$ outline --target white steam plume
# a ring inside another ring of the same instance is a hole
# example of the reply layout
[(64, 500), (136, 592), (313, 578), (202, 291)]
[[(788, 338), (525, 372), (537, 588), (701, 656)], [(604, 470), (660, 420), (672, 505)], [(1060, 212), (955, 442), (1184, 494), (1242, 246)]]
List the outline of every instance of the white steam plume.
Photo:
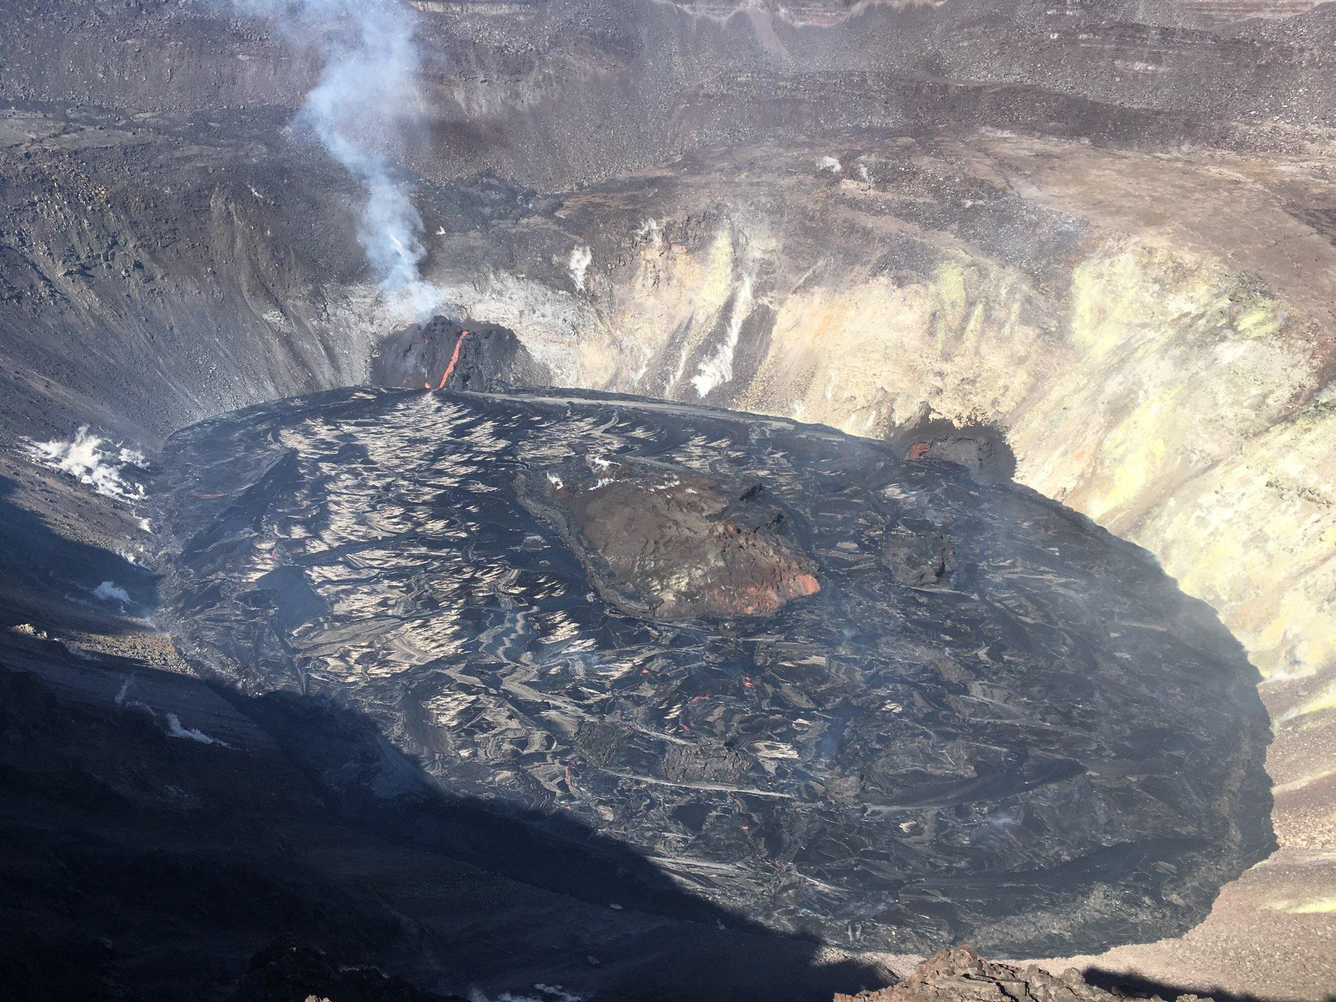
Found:
[(176, 714), (169, 711), (166, 715), (169, 736), (194, 741), (205, 744), (212, 745), (216, 744), (225, 747), (229, 747), (226, 743), (214, 738), (195, 728), (184, 727)]
[(422, 314), (440, 304), (440, 291), (421, 279), (423, 221), (411, 201), (408, 187), (396, 180), (390, 155), (399, 152), (405, 130), (421, 121), (421, 101), (417, 81), (422, 59), (414, 37), (415, 23), (413, 9), (397, 0), (232, 0), (237, 10), (273, 17), (294, 45), (318, 49), (325, 60), (320, 81), (307, 95), (296, 124), (309, 127), (329, 153), (361, 184), (367, 196), (360, 215), (358, 239), (383, 288), (397, 304)]
[[(175, 712), (166, 712), (165, 717), (167, 736), (225, 748), (232, 748), (226, 742), (208, 735), (199, 729), (185, 727)], [(159, 721), (159, 714), (153, 707), (139, 700), (129, 698), (136, 680), (133, 673), (126, 679), (115, 698), (115, 705), (120, 708), (127, 708), (145, 713), (155, 721)]]
[(72, 477), (106, 497), (133, 503), (143, 499), (145, 492), (142, 484), (124, 479), (122, 475), (130, 466), (146, 470), (148, 463), (142, 452), (113, 443), (91, 432), (88, 426), (80, 426), (71, 441), (24, 442), (28, 458)]

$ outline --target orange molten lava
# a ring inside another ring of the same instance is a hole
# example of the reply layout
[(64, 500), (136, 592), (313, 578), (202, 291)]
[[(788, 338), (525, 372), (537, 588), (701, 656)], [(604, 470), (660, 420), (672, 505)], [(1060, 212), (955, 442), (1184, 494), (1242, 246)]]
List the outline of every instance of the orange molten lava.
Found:
[(456, 343), (455, 349), (439, 384), (436, 388), (439, 390), (444, 389), (446, 383), (458, 361), (463, 341), (469, 332), (466, 330), (462, 330)]

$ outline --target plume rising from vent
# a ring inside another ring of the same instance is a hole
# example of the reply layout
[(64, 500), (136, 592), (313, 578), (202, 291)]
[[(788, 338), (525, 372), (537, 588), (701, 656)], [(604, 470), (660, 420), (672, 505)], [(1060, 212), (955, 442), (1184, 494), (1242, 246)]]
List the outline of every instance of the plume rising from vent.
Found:
[(320, 50), (325, 62), (320, 82), (308, 93), (295, 124), (310, 130), (325, 148), (363, 187), (366, 197), (360, 213), (358, 239), (382, 287), (398, 306), (422, 315), (439, 305), (440, 292), (421, 278), (423, 222), (412, 201), (407, 183), (396, 176), (392, 156), (401, 148), (403, 137), (421, 119), (421, 99), (416, 83), (422, 56), (414, 38), (415, 22), (412, 10), (395, 0), (234, 0), (234, 8), (251, 15), (273, 17), (293, 46)]

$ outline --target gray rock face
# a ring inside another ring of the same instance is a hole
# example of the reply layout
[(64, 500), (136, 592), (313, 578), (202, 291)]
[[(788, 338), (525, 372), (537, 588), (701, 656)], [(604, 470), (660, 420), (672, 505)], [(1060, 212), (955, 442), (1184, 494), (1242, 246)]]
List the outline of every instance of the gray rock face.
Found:
[[(1124, 142), (1291, 146), (1336, 112), (1331, 6), (1286, 1), (1216, 4), (1184, 0), (1058, 4), (953, 0), (943, 3), (700, 3), (639, 0), (460, 3), (416, 2), (419, 39), (424, 46), (429, 127), (411, 139), (411, 166), (436, 179), (488, 168), (550, 190), (599, 180), (703, 147), (877, 130), (903, 134), (976, 127)], [(296, 108), (319, 74), (318, 50), (294, 44), (277, 22), (229, 17), (213, 5), (146, 3), (110, 8), (85, 0), (44, 3), (40, 18), (13, 0), (0, 37), (7, 58), (0, 74), (0, 94), (9, 100), (108, 107), (173, 115), (267, 112)]]
[[(488, 395), (359, 391), (300, 399), (193, 426), (172, 438), (156, 483), (166, 549), (163, 607), (195, 665), (251, 692), (290, 690), (327, 695), (369, 716), (449, 794), (585, 823), (650, 860), (691, 893), (778, 930), (861, 948), (915, 950), (963, 940), (1015, 954), (1091, 948), (1173, 934), (1200, 919), (1220, 885), (1271, 848), (1263, 758), (1268, 736), (1251, 666), (1205, 605), (1181, 596), (1146, 555), (1051, 502), (1011, 485), (981, 485), (953, 463), (900, 461), (888, 447), (777, 421), (636, 401), (536, 394)], [(752, 532), (756, 556), (736, 561), (715, 549), (723, 525), (730, 539)], [(779, 567), (818, 584), (772, 605)]]

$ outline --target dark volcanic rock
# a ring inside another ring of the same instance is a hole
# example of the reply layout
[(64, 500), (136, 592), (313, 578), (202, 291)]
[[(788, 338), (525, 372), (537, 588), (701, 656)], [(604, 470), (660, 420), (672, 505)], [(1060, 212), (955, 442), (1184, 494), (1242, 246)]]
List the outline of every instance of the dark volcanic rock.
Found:
[(937, 415), (925, 404), (906, 426), (892, 430), (890, 439), (907, 459), (912, 461), (937, 460), (954, 463), (967, 469), (974, 478), (983, 482), (1002, 482), (1012, 479), (1016, 472), (1016, 460), (1003, 432), (997, 428), (974, 424), (958, 425)]
[(707, 616), (771, 615), (789, 600), (819, 592), (815, 566), (787, 534), (784, 512), (765, 503), (759, 486), (744, 490), (732, 504), (720, 495), (718, 482), (668, 467), (609, 461), (592, 455), (543, 472), (548, 504), (528, 492), (529, 502), (537, 511), (554, 512), (568, 528), (564, 539), (576, 550), (603, 598), (626, 610), (670, 621)]
[(906, 452), (906, 458), (913, 460), (931, 459), (950, 462), (968, 469), (975, 478), (987, 482), (996, 482), (1009, 479), (1014, 474), (1015, 462), (1008, 451), (1000, 451), (995, 440), (983, 437), (949, 434), (939, 438), (916, 441)]
[[(327, 694), (366, 714), (444, 790), (543, 818), (576, 820), (648, 861), (683, 890), (782, 930), (863, 947), (911, 950), (965, 940), (1012, 954), (1082, 951), (1174, 934), (1202, 918), (1221, 884), (1269, 851), (1265, 716), (1255, 691), (1256, 673), (1206, 605), (1181, 595), (1148, 555), (1052, 502), (1012, 485), (980, 483), (952, 464), (903, 462), (892, 448), (782, 421), (597, 396), (372, 392), (363, 388), (269, 405), (186, 429), (170, 442), (156, 486), (170, 572), (162, 584), (165, 610), (192, 661), (248, 689)], [(304, 597), (299, 617), (256, 595), (262, 580)], [(812, 575), (821, 590), (781, 603), (779, 586)], [(759, 587), (771, 615), (735, 615), (754, 609)]]
[(880, 555), (881, 563), (889, 570), (896, 581), (908, 587), (921, 587), (933, 585), (956, 569), (954, 549), (950, 541), (939, 531), (916, 532), (894, 527), (888, 533)]
[(541, 385), (550, 381), (547, 371), (536, 362), (510, 329), (490, 324), (462, 324), (437, 315), (426, 323), (411, 326), (391, 334), (382, 341), (371, 361), (373, 385), (417, 389), (450, 389), (489, 392), (517, 385)]
[(704, 740), (692, 744), (674, 745), (667, 750), (664, 758), (663, 773), (666, 778), (680, 782), (714, 781), (719, 782), (735, 782), (748, 772), (752, 764), (749, 757), (718, 741)]
[(306, 1002), (313, 998), (330, 1002), (467, 1002), (460, 996), (445, 996), (420, 990), (402, 978), (383, 974), (373, 968), (347, 968), (321, 951), (299, 944), (278, 944), (254, 956), (237, 991), (232, 996), (229, 1002)]

